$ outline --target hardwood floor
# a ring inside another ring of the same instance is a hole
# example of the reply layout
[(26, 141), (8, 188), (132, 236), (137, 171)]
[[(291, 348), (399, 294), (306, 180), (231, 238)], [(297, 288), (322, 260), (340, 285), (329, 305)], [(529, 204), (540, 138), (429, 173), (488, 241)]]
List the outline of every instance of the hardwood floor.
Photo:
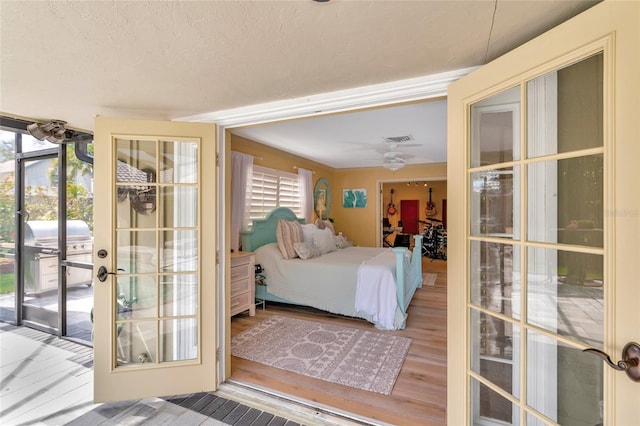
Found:
[[(446, 261), (423, 258), (423, 272), (436, 272), (438, 276), (434, 286), (426, 286), (417, 290), (408, 310), (407, 329), (385, 332), (412, 338), (412, 345), (390, 396), (360, 390), (311, 378), (238, 358), (232, 357), (232, 379), (239, 382), (256, 385), (387, 423), (402, 425), (446, 425), (446, 364), (447, 268)], [(338, 324), (358, 328), (376, 330), (373, 325), (363, 320), (347, 318), (318, 311), (268, 303), (265, 311), (258, 309), (254, 318), (244, 314), (233, 317), (231, 322), (232, 336), (275, 314)]]

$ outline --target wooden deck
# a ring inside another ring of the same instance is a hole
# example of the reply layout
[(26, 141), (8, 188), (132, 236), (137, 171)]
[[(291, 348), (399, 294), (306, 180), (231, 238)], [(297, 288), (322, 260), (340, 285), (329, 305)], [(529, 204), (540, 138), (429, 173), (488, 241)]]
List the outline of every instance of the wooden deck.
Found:
[[(446, 302), (447, 276), (446, 261), (423, 258), (423, 272), (438, 272), (438, 277), (434, 286), (426, 286), (417, 290), (408, 310), (407, 329), (393, 332), (413, 339), (411, 347), (391, 395), (387, 396), (330, 383), (233, 357), (231, 379), (317, 403), (321, 406), (328, 406), (386, 423), (402, 425), (446, 425), (446, 386), (447, 382), (446, 331)], [(232, 320), (232, 335), (239, 333), (271, 315), (278, 314), (366, 329), (375, 329), (371, 324), (363, 320), (347, 318), (285, 305), (267, 304), (266, 312), (258, 309), (255, 317), (250, 317), (246, 314), (237, 315)]]
[[(165, 424), (185, 426), (198, 425), (296, 426), (300, 423), (242, 403), (224, 396), (234, 393), (223, 389), (214, 393), (201, 393), (101, 404), (93, 404), (93, 349), (29, 328), (0, 323), (0, 424), (4, 426), (17, 425), (152, 425)], [(336, 421), (320, 419), (325, 424), (337, 424)], [(296, 412), (295, 407), (288, 407), (289, 412)]]

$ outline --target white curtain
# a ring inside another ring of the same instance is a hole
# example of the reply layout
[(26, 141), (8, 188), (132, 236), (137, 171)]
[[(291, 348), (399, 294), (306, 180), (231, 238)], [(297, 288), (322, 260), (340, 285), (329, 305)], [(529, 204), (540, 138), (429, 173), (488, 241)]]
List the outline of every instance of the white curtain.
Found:
[(314, 202), (312, 180), (312, 171), (300, 168), (298, 168), (299, 184), (300, 194), (302, 202), (302, 210), (306, 223), (313, 223), (314, 215)]
[(253, 156), (250, 155), (232, 151), (231, 155), (232, 163), (231, 190), (231, 250), (238, 251), (240, 247), (240, 231), (245, 228), (248, 223), (250, 210), (250, 198), (252, 182), (253, 168)]

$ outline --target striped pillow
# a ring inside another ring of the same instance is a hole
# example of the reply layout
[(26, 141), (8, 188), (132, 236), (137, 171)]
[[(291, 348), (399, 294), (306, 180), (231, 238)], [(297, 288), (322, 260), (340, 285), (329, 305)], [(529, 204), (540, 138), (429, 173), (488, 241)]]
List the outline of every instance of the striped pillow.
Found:
[(280, 218), (277, 225), (276, 234), (278, 245), (282, 254), (285, 259), (291, 259), (298, 256), (295, 250), (294, 245), (295, 243), (304, 242), (304, 238), (302, 228), (300, 223), (296, 221), (288, 221)]

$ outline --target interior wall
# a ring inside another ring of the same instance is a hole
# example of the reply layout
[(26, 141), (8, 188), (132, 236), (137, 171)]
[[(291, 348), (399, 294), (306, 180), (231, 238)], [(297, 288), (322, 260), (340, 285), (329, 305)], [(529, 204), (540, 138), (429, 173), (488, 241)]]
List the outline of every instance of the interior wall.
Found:
[(331, 183), (333, 178), (333, 168), (311, 160), (277, 149), (251, 140), (237, 135), (231, 134), (231, 150), (244, 153), (249, 154), (254, 156), (254, 165), (262, 166), (270, 168), (289, 172), (297, 174), (297, 170), (293, 167), (300, 167), (305, 169), (314, 171), (314, 184), (319, 178), (324, 177)]
[[(446, 163), (424, 165), (408, 165), (401, 169), (394, 172), (381, 167), (342, 169), (335, 169), (335, 182), (332, 186), (333, 206), (331, 215), (334, 219), (334, 225), (337, 231), (341, 232), (356, 245), (376, 247), (377, 243), (377, 232), (380, 227), (377, 217), (380, 200), (386, 194), (377, 194), (379, 182), (392, 181), (399, 186), (398, 182), (404, 182), (415, 180), (441, 179), (447, 175)], [(342, 195), (344, 189), (365, 189), (367, 193), (367, 204), (365, 208), (344, 208), (342, 204)], [(386, 204), (389, 199), (387, 190)], [(446, 190), (442, 193), (446, 194)]]

